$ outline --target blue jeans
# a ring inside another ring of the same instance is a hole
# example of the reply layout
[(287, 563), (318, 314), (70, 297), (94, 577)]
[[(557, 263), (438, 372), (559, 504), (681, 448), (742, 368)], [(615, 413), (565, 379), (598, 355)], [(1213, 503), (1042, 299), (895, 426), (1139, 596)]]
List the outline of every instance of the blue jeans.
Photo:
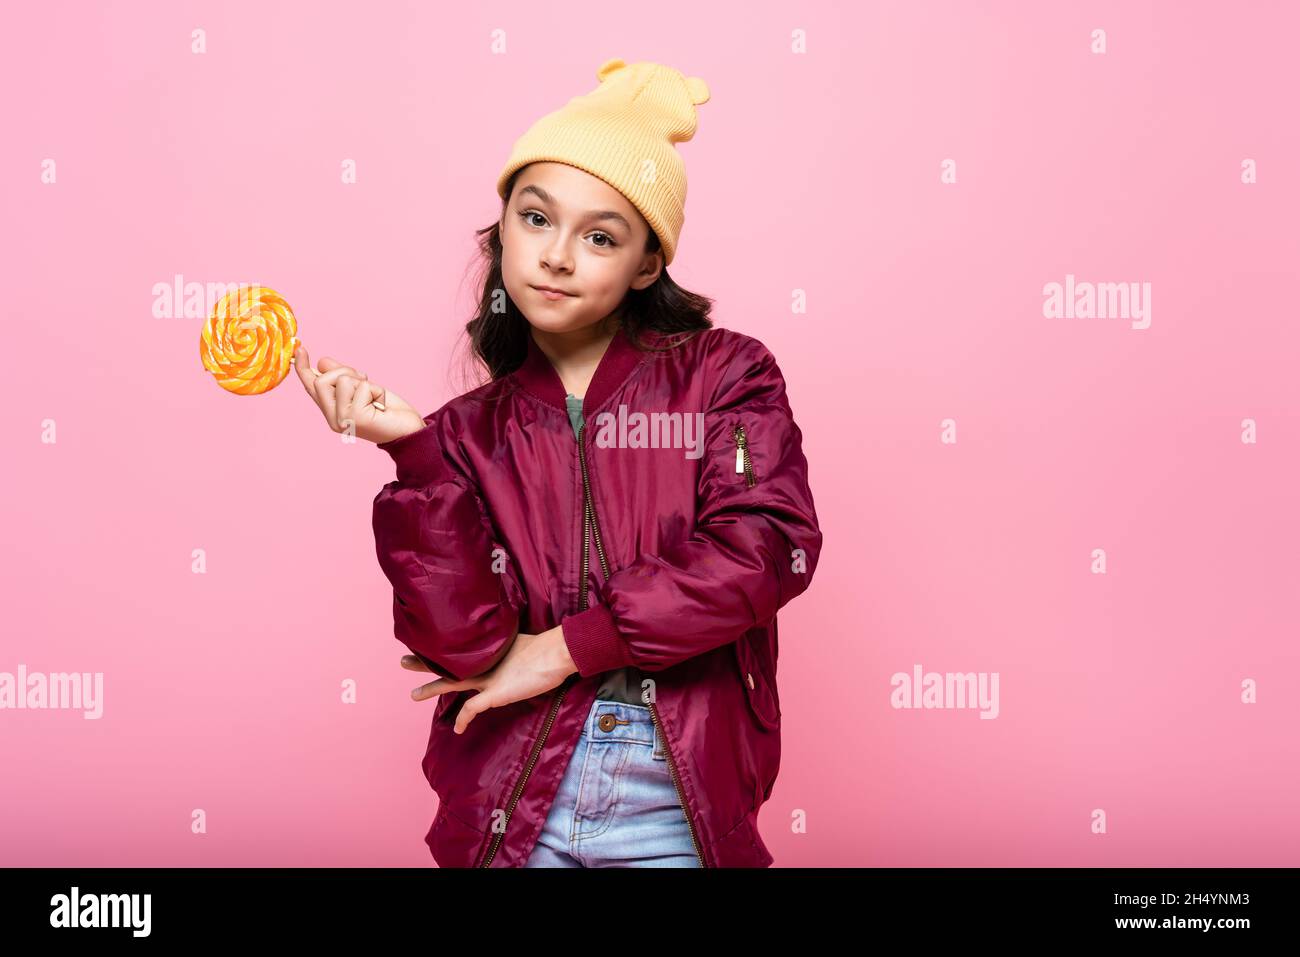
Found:
[(648, 707), (598, 698), (594, 701), (539, 838), (524, 867), (699, 867), (689, 827)]

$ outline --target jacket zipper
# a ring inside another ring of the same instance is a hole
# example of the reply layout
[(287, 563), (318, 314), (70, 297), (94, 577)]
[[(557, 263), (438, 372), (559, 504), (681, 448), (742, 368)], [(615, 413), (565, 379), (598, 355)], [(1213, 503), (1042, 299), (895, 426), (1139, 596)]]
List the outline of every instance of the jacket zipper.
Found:
[(496, 834), (483, 861), (478, 865), (485, 868), (489, 867), (503, 839), (512, 813), (520, 798), (524, 787), (539, 756), (563, 699), (572, 682), (573, 675), (560, 685), (542, 731), (535, 745), (528, 762), (507, 806), (505, 819), (500, 832)]
[(747, 486), (753, 488), (757, 481), (752, 466), (750, 452), (743, 424), (737, 424), (733, 430), (733, 435), (736, 445), (736, 473), (745, 473)]
[[(593, 537), (604, 579), (609, 580), (609, 570), (595, 514), (582, 439), (585, 432), (586, 422), (579, 426), (577, 440), (583, 484), (584, 504), (583, 540), (579, 597), (579, 610), (586, 610), (588, 606), (589, 553)], [(577, 676), (571, 674), (559, 688), (542, 730), (507, 807), (505, 821), (500, 832), (496, 834), (480, 866), (485, 868), (489, 867), (504, 837), (510, 818), (543, 747), (565, 695)], [(674, 757), (654, 703), (650, 703), (649, 708), (669, 762), (670, 774), (686, 819), (693, 846), (702, 868), (707, 866), (701, 852), (697, 834), (682, 791)]]
[[(601, 537), (590, 487), (582, 438), (585, 428), (585, 422), (579, 427), (578, 443), (584, 490), (584, 523), (583, 554), (581, 568), (580, 602), (582, 609), (587, 609), (587, 581), (589, 565), (588, 529), (593, 536), (604, 580), (608, 581), (610, 574)], [(659, 740), (663, 742), (669, 765), (670, 774), (682, 808), (696, 855), (702, 868), (707, 867), (693, 822), (681, 787), (677, 768), (670, 744), (666, 735), (655, 704), (649, 701), (649, 707)]]

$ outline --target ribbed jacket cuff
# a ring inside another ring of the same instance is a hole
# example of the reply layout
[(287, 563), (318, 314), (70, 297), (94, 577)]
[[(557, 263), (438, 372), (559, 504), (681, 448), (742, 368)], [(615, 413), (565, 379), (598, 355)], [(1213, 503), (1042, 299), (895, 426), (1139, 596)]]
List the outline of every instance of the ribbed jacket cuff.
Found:
[(562, 632), (570, 655), (582, 677), (586, 677), (633, 664), (627, 646), (618, 631), (611, 612), (604, 606), (596, 605), (576, 614), (566, 616), (561, 623)]
[(384, 450), (392, 457), (396, 465), (396, 477), (401, 483), (414, 485), (427, 484), (437, 476), (441, 462), (441, 452), (433, 426), (427, 424), (424, 428), (387, 442), (377, 444), (377, 448)]

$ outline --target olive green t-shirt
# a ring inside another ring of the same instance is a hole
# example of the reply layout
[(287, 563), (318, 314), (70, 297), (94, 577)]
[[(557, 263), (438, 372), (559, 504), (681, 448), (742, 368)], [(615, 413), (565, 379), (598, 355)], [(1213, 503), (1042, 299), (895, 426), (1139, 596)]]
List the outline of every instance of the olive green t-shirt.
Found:
[[(640, 705), (644, 704), (641, 697), (641, 672), (637, 669), (629, 666), (603, 673), (600, 677), (601, 682), (596, 698)], [(566, 397), (566, 404), (573, 429), (576, 437), (583, 422), (582, 409), (582, 400), (570, 393)]]

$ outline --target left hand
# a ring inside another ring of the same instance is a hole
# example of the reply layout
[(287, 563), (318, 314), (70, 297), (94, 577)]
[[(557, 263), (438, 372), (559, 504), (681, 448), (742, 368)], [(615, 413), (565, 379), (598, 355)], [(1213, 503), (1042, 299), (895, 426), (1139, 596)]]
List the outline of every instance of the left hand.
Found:
[[(461, 680), (441, 678), (414, 689), (411, 696), (415, 700), (425, 700), (443, 693), (473, 689), (479, 692), (467, 698), (458, 713), (454, 730), (459, 735), (478, 713), (490, 708), (499, 707), (542, 694), (555, 688), (577, 669), (568, 652), (561, 627), (556, 627), (536, 635), (519, 633), (503, 659), (489, 671), (481, 675)], [(401, 659), (402, 668), (429, 673), (428, 667), (416, 657), (408, 655)]]

